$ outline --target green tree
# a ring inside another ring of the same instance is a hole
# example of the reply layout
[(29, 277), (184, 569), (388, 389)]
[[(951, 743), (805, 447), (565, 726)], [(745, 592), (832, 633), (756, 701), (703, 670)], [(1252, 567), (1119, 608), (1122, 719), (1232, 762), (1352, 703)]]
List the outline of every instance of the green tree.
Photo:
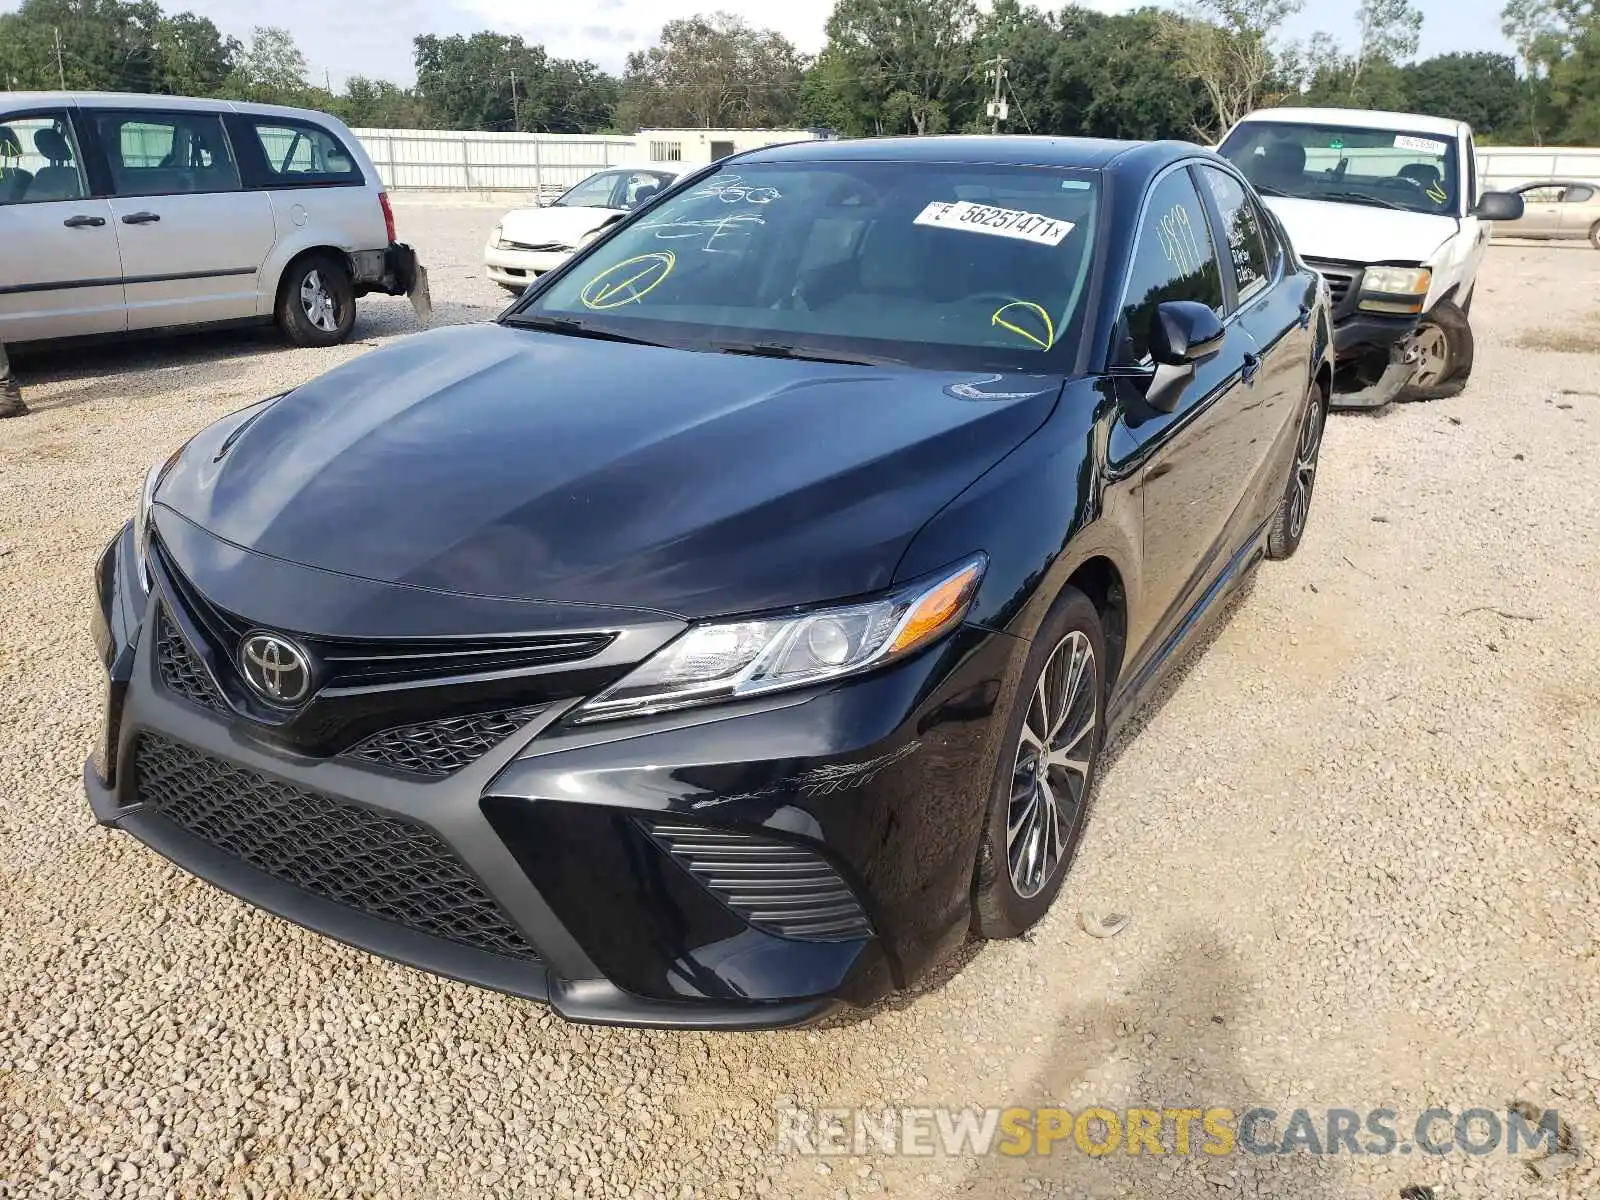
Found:
[(1499, 138), (1514, 136), (1519, 131), (1525, 106), (1514, 59), (1508, 55), (1486, 52), (1439, 55), (1404, 68), (1405, 110), (1469, 122), (1478, 135)]
[(1184, 10), (1162, 16), (1161, 43), (1178, 65), (1179, 77), (1197, 79), (1208, 97), (1209, 113), (1195, 131), (1207, 139), (1215, 139), (1259, 104), (1281, 62), (1273, 40), (1284, 21), (1303, 6), (1304, 0), (1194, 0)]
[(329, 110), (354, 128), (419, 128), (425, 125), (425, 109), (414, 93), (391, 82), (357, 75), (348, 79), (343, 93), (334, 99)]
[(1046, 128), (1051, 132), (1129, 139), (1191, 139), (1212, 112), (1208, 95), (1200, 80), (1184, 76), (1176, 49), (1162, 34), (1167, 18), (1153, 7), (1115, 15), (1069, 5), (1060, 18), (1061, 34), (1054, 44), (1048, 79), (1050, 110)]
[(254, 102), (304, 106), (311, 100), (306, 61), (289, 31), (280, 27), (255, 27), (247, 48), (239, 55), (233, 71), (226, 82), (225, 91), (230, 97)]
[[(155, 31), (163, 16), (155, 0), (25, 0), (17, 12), (0, 17), (0, 83), (11, 89), (54, 89), (63, 85), (73, 90), (153, 91), (156, 81)], [(60, 38), (59, 58), (56, 46), (57, 33)]]
[(978, 103), (979, 87), (974, 83), (973, 38), (980, 22), (976, 0), (838, 0), (827, 24), (829, 51), (841, 62), (845, 97), (860, 127), (855, 132), (927, 134), (941, 132), (959, 123), (968, 109)]
[(422, 36), (415, 39), (416, 95), (423, 107), (427, 124), (435, 128), (556, 132), (592, 132), (611, 125), (616, 104), (616, 81), (588, 62), (550, 59), (542, 46), (527, 44), (519, 37), (484, 31), (467, 36)]
[(222, 35), (211, 20), (186, 12), (170, 16), (162, 16), (153, 30), (153, 83), (155, 90), (177, 95), (210, 96), (218, 94), (236, 67), (243, 48), (237, 39)]
[(845, 132), (856, 132), (861, 123), (848, 98), (849, 84), (848, 68), (838, 56), (826, 48), (803, 72), (795, 118), (796, 125), (807, 127), (823, 127)]
[[(1420, 42), (1422, 14), (1410, 0), (1360, 0), (1357, 9), (1359, 40), (1352, 67), (1349, 90), (1352, 100), (1361, 99), (1363, 77), (1369, 67), (1378, 62), (1394, 64), (1415, 54)], [(1391, 75), (1385, 82), (1391, 90), (1397, 85)]]
[(1548, 76), (1550, 64), (1559, 59), (1561, 52), (1561, 37), (1556, 15), (1550, 0), (1507, 0), (1501, 11), (1502, 32), (1516, 49), (1523, 73), (1524, 114), (1529, 138), (1536, 145), (1541, 144), (1546, 123), (1545, 110), (1549, 102)]
[(629, 127), (783, 126), (792, 123), (799, 108), (805, 61), (789, 40), (774, 31), (756, 28), (733, 14), (719, 12), (666, 22), (656, 46), (629, 55), (621, 86), (620, 122)]

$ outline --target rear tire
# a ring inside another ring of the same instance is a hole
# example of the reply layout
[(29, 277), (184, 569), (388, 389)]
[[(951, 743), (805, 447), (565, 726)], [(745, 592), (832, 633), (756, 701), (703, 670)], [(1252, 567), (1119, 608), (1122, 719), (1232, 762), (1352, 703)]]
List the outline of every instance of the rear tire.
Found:
[(317, 254), (297, 260), (287, 270), (280, 286), (277, 308), (277, 323), (288, 341), (300, 347), (328, 347), (344, 341), (350, 334), (355, 322), (356, 304), (353, 285), (348, 268), (329, 255)]
[(1082, 835), (1103, 741), (1108, 659), (1101, 619), (1091, 600), (1075, 588), (1067, 588), (1055, 601), (1032, 645), (1005, 725), (974, 875), (972, 929), (985, 939), (1013, 938), (1027, 931), (1045, 915), (1060, 890)]
[(1588, 238), (1592, 246), (1597, 249), (1600, 249), (1600, 221), (1597, 221), (1589, 230)]
[(1296, 437), (1294, 453), (1286, 486), (1268, 533), (1267, 558), (1284, 561), (1295, 553), (1303, 537), (1312, 501), (1327, 408), (1320, 383), (1312, 382)]
[(1464, 389), (1472, 371), (1474, 355), (1474, 341), (1470, 323), (1465, 313), (1451, 301), (1442, 301), (1424, 315), (1414, 336), (1414, 343), (1422, 354), (1412, 381), (1400, 394), (1399, 399), (1409, 401), (1441, 399), (1457, 395)]

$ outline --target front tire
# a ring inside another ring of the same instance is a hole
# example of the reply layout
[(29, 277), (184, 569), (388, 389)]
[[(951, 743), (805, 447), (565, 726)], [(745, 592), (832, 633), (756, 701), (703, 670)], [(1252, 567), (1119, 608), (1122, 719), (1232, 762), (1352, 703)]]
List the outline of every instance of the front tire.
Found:
[(1398, 397), (1403, 400), (1430, 400), (1458, 395), (1465, 387), (1473, 367), (1474, 341), (1470, 323), (1465, 313), (1451, 301), (1442, 301), (1423, 316), (1412, 341), (1420, 358), (1411, 381)]
[(972, 926), (978, 936), (989, 939), (1013, 938), (1027, 931), (1043, 917), (1059, 892), (1082, 835), (1103, 740), (1108, 661), (1100, 615), (1086, 595), (1070, 587), (1058, 597), (1032, 645), (1004, 731), (975, 871)]
[(1296, 552), (1304, 534), (1314, 489), (1326, 416), (1326, 405), (1320, 384), (1312, 382), (1296, 439), (1294, 455), (1287, 483), (1268, 533), (1267, 558), (1284, 561)]
[(353, 284), (347, 268), (329, 255), (310, 255), (291, 264), (280, 286), (276, 321), (288, 341), (300, 347), (328, 347), (346, 340), (354, 327), (356, 307)]

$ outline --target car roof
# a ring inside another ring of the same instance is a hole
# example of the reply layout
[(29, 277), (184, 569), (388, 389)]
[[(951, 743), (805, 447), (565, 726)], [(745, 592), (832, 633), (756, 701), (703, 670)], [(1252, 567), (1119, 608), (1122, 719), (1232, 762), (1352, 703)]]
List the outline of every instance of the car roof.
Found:
[(1266, 121), (1291, 124), (1340, 125), (1355, 128), (1431, 133), (1447, 136), (1458, 136), (1471, 130), (1464, 122), (1444, 118), (1388, 111), (1285, 106), (1255, 110), (1241, 120), (1240, 124)]
[(613, 172), (633, 171), (659, 173), (680, 176), (703, 164), (693, 164), (680, 162), (622, 162), (598, 168), (586, 178), (591, 178), (595, 175)]
[(1193, 143), (1172, 141), (1148, 142), (1091, 138), (1014, 135), (942, 135), (938, 136), (813, 140), (788, 143), (756, 149), (737, 156), (739, 162), (883, 161), (1062, 167), (1096, 170), (1113, 169), (1141, 173), (1183, 157), (1213, 157), (1210, 151)]
[(254, 115), (293, 117), (343, 125), (337, 119), (324, 111), (219, 99), (136, 93), (49, 91), (45, 92), (0, 92), (0, 109), (39, 108), (75, 104), (81, 108), (130, 108), (169, 111), (235, 112)]

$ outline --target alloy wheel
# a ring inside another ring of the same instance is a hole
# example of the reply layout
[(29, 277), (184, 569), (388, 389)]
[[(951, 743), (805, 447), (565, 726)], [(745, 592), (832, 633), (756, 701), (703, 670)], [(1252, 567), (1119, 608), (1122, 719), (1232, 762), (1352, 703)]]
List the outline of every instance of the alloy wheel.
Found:
[(1426, 322), (1418, 329), (1413, 339), (1413, 349), (1416, 356), (1412, 384), (1418, 387), (1433, 387), (1440, 383), (1449, 365), (1449, 344), (1444, 329), (1434, 323)]
[(336, 302), (327, 289), (318, 270), (313, 269), (305, 275), (300, 288), (300, 300), (303, 311), (311, 324), (328, 333), (337, 332), (339, 323)]
[(1323, 428), (1321, 400), (1319, 393), (1313, 389), (1297, 444), (1291, 486), (1289, 535), (1297, 541), (1304, 529), (1314, 488)]
[(1099, 681), (1093, 645), (1083, 632), (1072, 631), (1053, 649), (1029, 701), (1015, 762), (1006, 833), (1008, 863), (1012, 885), (1022, 899), (1038, 895), (1059, 871), (1086, 798), (1095, 747)]

